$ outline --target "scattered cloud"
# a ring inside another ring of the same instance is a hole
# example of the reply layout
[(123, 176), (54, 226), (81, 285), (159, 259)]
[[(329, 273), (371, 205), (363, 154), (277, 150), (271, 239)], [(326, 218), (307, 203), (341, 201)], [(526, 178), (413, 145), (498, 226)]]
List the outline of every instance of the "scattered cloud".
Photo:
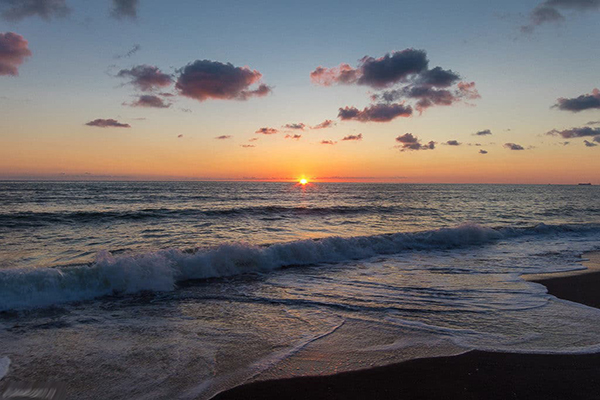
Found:
[(302, 138), (302, 135), (300, 134), (295, 134), (291, 135), (289, 134), (284, 137), (287, 139), (300, 140), (298, 139)]
[(323, 140), (319, 143), (321, 144), (328, 145), (334, 145), (337, 143), (331, 140)]
[(290, 123), (292, 124), (287, 124), (282, 127), (286, 129), (299, 130), (304, 130), (306, 127), (307, 126), (303, 123)]
[(139, 65), (129, 69), (123, 69), (117, 73), (117, 77), (130, 79), (130, 82), (133, 86), (142, 91), (148, 91), (169, 86), (172, 82), (171, 76), (162, 72), (157, 66), (143, 65)]
[(431, 150), (435, 149), (436, 142), (431, 141), (426, 144), (422, 144), (419, 138), (410, 133), (406, 133), (406, 134), (396, 137), (396, 141), (401, 144), (397, 147), (399, 147), (401, 151), (420, 150)]
[(546, 0), (535, 7), (529, 14), (529, 24), (521, 26), (521, 31), (524, 33), (532, 33), (538, 26), (549, 23), (562, 23), (567, 18), (558, 10), (572, 10), (581, 12), (594, 11), (600, 10), (600, 0)]
[(247, 148), (253, 148), (257, 146), (253, 145), (243, 144), (239, 146), (242, 146), (240, 147)]
[(579, 112), (585, 110), (596, 109), (600, 109), (600, 90), (596, 88), (593, 89), (591, 94), (581, 95), (575, 98), (560, 98), (557, 100), (557, 104), (553, 106), (561, 110), (575, 112)]
[(160, 108), (168, 108), (173, 104), (167, 103), (160, 97), (155, 95), (141, 95), (136, 101), (127, 105), (134, 107)]
[(475, 133), (474, 135), (479, 136), (492, 135), (492, 133), (490, 129), (484, 129), (486, 130), (482, 130)]
[(204, 101), (209, 99), (242, 100), (246, 100), (252, 97), (260, 97), (268, 95), (272, 91), (269, 86), (262, 84), (255, 90), (249, 90), (250, 86), (259, 82), (262, 78), (262, 74), (255, 70), (251, 70), (247, 67), (236, 67), (229, 63), (223, 63), (215, 61), (205, 60), (196, 60), (183, 68), (177, 80), (176, 87), (182, 95), (200, 101)]
[(223, 135), (215, 137), (215, 139), (220, 140), (224, 140), (232, 138), (232, 136), (230, 135)]
[(586, 127), (566, 129), (561, 131), (554, 129), (548, 132), (547, 131), (547, 135), (559, 135), (566, 139), (569, 138), (585, 137), (590, 136), (600, 136), (600, 127), (594, 128), (587, 126)]
[(456, 140), (449, 140), (444, 144), (451, 146), (459, 146), (463, 143), (461, 143)]
[(591, 142), (587, 140), (584, 140), (584, 143), (586, 147), (594, 147), (598, 146), (598, 144)]
[(123, 54), (116, 55), (115, 54), (114, 59), (117, 59), (128, 58), (132, 56), (140, 50), (141, 50), (141, 45), (137, 44), (135, 44), (129, 51)]
[(336, 123), (331, 120), (326, 120), (312, 127), (311, 129), (323, 129), (331, 127), (335, 125), (335, 124)]
[(252, 142), (259, 140), (259, 139), (258, 137), (255, 137), (251, 138), (247, 141)]
[(109, 127), (118, 128), (128, 128), (132, 127), (130, 125), (126, 123), (122, 123), (114, 119), (96, 119), (94, 120), (86, 123), (85, 125), (89, 126), (105, 128)]
[(277, 129), (268, 127), (263, 127), (259, 129), (254, 133), (268, 135), (274, 134), (277, 134), (279, 131)]
[(388, 122), (398, 117), (407, 117), (411, 116), (413, 111), (411, 106), (406, 106), (402, 103), (394, 103), (390, 104), (380, 103), (378, 104), (372, 105), (361, 110), (354, 107), (350, 107), (340, 108), (339, 111), (338, 117), (343, 120), (354, 120), (362, 122)]
[(180, 134), (176, 137), (181, 138), (185, 137), (184, 136), (183, 134)]
[(479, 150), (479, 154), (488, 154), (488, 151), (481, 149)]
[(518, 144), (512, 143), (506, 143), (505, 142), (504, 147), (511, 150), (525, 150), (524, 147)]
[(28, 17), (37, 16), (43, 19), (48, 20), (57, 17), (65, 17), (70, 13), (70, 9), (66, 4), (65, 0), (0, 0), (0, 9), (2, 9), (2, 18), (9, 21), (18, 21)]
[(118, 19), (128, 18), (131, 19), (137, 19), (137, 7), (139, 3), (139, 0), (112, 0), (113, 6), (111, 10), (111, 16)]
[(4, 33), (0, 33), (0, 76), (4, 75), (17, 76), (18, 74), (18, 68), (25, 60), (28, 57), (32, 54), (28, 47), (28, 42), (21, 35), (11, 32)]
[(363, 138), (362, 134), (357, 134), (359, 135), (350, 135), (346, 136), (341, 140), (344, 141), (361, 141)]

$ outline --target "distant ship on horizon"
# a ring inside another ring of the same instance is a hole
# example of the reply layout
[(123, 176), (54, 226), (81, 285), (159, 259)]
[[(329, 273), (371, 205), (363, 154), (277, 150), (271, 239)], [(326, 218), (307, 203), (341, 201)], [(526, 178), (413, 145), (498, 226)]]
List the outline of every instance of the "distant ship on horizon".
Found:
[(582, 186), (590, 186), (593, 184), (589, 183), (580, 183), (577, 185)]

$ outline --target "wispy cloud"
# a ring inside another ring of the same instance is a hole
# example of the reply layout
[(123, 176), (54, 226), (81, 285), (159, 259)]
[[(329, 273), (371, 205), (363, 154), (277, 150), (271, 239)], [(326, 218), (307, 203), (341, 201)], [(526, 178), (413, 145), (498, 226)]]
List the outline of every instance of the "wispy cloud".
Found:
[(326, 120), (312, 127), (311, 129), (324, 129), (329, 128), (335, 125), (335, 124), (336, 123), (331, 120)]
[(157, 66), (143, 65), (139, 65), (129, 69), (122, 69), (117, 73), (117, 77), (129, 79), (129, 83), (141, 91), (149, 91), (170, 86), (172, 82), (171, 76), (162, 72)]
[(1, 15), (5, 20), (12, 21), (18, 21), (28, 17), (38, 16), (43, 19), (48, 20), (67, 16), (70, 12), (70, 8), (66, 4), (65, 0), (0, 0), (0, 8), (2, 11)]
[(111, 10), (111, 16), (118, 19), (128, 18), (131, 19), (137, 19), (137, 8), (139, 4), (139, 0), (112, 0), (113, 6)]
[(331, 140), (323, 140), (319, 143), (321, 144), (328, 145), (334, 145), (337, 143)]
[(357, 134), (359, 135), (348, 135), (343, 138), (342, 137), (342, 141), (361, 141), (363, 138), (362, 134)]
[(298, 140), (302, 138), (302, 135), (300, 134), (294, 134), (292, 135), (289, 134), (285, 135), (285, 138), (288, 139)]
[(94, 120), (86, 123), (85, 125), (94, 127), (109, 128), (128, 128), (132, 127), (130, 125), (126, 123), (122, 123), (114, 119), (96, 119)]
[(284, 129), (299, 130), (304, 130), (307, 126), (303, 123), (291, 123), (283, 126)]
[(269, 135), (276, 134), (279, 132), (277, 129), (269, 127), (263, 127), (254, 132), (256, 133), (259, 134)]
[(354, 120), (362, 122), (388, 122), (398, 117), (407, 117), (411, 116), (413, 111), (412, 108), (401, 103), (397, 103), (389, 104), (381, 103), (366, 107), (362, 110), (360, 110), (355, 107), (347, 107), (339, 109), (338, 117), (342, 120)]
[(215, 139), (220, 140), (224, 140), (232, 138), (232, 136), (230, 135), (223, 135), (215, 137)]
[(540, 25), (551, 23), (560, 23), (566, 20), (565, 16), (561, 12), (560, 10), (572, 10), (580, 12), (588, 12), (600, 10), (600, 0), (546, 0), (535, 7), (529, 14), (529, 23), (521, 27), (521, 31), (524, 33), (531, 33)]
[(124, 104), (134, 107), (160, 108), (169, 108), (172, 104), (164, 101), (161, 97), (154, 95), (140, 95), (137, 100), (132, 103)]
[(474, 134), (474, 135), (479, 136), (493, 135), (490, 129), (486, 129), (484, 130), (479, 131), (475, 133)]
[(504, 147), (510, 150), (525, 150), (524, 147), (518, 144), (514, 143), (506, 143), (505, 142)]

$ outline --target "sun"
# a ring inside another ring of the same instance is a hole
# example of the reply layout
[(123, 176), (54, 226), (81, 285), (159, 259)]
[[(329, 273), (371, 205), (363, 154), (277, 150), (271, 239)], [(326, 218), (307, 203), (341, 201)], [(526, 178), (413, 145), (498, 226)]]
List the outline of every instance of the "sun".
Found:
[(308, 182), (309, 181), (305, 178), (301, 178), (299, 181), (300, 184), (302, 185), (306, 185)]

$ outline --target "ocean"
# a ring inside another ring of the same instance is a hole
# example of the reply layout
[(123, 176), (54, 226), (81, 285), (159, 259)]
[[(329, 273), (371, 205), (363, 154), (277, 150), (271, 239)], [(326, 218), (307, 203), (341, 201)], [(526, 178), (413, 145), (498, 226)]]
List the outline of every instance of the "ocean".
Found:
[(206, 399), (223, 390), (250, 380), (339, 372), (423, 357), (459, 354), (472, 349), (532, 353), (587, 353), (600, 351), (600, 310), (552, 297), (542, 285), (523, 280), (520, 275), (582, 269), (582, 254), (600, 249), (600, 188), (596, 186), (336, 183), (181, 182), (0, 182), (0, 380), (60, 382), (66, 386), (67, 398), (155, 399)]

